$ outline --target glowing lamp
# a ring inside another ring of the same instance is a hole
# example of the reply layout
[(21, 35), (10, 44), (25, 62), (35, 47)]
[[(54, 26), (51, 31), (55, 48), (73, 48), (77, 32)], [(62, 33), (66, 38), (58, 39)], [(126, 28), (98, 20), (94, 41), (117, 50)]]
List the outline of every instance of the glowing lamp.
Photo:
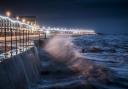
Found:
[(11, 12), (7, 11), (6, 14), (6, 16), (10, 17), (11, 16)]

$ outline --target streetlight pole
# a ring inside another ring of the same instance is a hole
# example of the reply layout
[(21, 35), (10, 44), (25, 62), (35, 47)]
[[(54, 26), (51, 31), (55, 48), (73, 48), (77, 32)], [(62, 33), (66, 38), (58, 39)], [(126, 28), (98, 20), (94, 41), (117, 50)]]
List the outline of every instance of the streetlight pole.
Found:
[(27, 41), (27, 48), (29, 45), (29, 26), (30, 22), (28, 20), (27, 23), (27, 33), (26, 31), (27, 37), (26, 36)]
[(29, 41), (30, 43), (29, 37), (30, 33), (29, 35), (29, 29), (28, 32), (28, 48), (30, 44)]
[(27, 25), (25, 30), (25, 34), (26, 38), (25, 36), (26, 39), (26, 49), (27, 47)]
[[(18, 54), (18, 48), (20, 48), (21, 43), (20, 39), (21, 41), (20, 37), (21, 39), (20, 34), (20, 23), (17, 23), (17, 27), (16, 27), (18, 39), (16, 40), (19, 41), (17, 47), (18, 45), (17, 52)], [(19, 20), (19, 16), (17, 16), (16, 18), (17, 22)]]
[[(23, 26), (23, 51), (25, 51), (24, 48), (25, 43), (24, 45), (25, 39), (25, 35), (24, 37), (25, 33), (24, 31), (25, 29), (25, 25), (24, 23)], [(22, 22), (25, 23), (26, 20), (24, 19), (22, 19)]]
[(24, 27), (23, 29), (23, 52), (24, 50)]
[(0, 16), (0, 38), (2, 34), (2, 21), (1, 23), (2, 20)]
[(28, 47), (28, 27), (27, 30), (27, 34), (26, 32), (27, 36), (27, 49)]
[[(7, 19), (5, 19), (5, 23), (4, 23), (5, 24), (5, 31), (4, 31), (4, 34), (5, 34), (5, 54), (6, 54), (5, 56), (5, 59), (7, 57), (6, 51), (7, 52), (7, 39), (6, 36), (7, 36), (7, 28), (9, 28), (9, 23), (7, 22)], [(6, 12), (6, 16), (9, 17), (11, 16), (11, 12), (9, 11)], [(11, 43), (11, 56), (12, 56), (12, 43)], [(8, 24), (7, 23), (8, 23)], [(8, 30), (9, 30), (9, 29)]]
[(4, 22), (5, 26), (4, 24), (4, 32), (5, 44), (5, 58), (7, 57), (7, 53), (6, 55), (7, 49), (7, 38), (6, 40), (7, 33), (6, 35), (7, 31), (7, 23), (5, 18)]
[(22, 32), (21, 25), (21, 24), (19, 24), (19, 41), (20, 51), (21, 53), (21, 44), (22, 38), (21, 35), (22, 37), (22, 33), (21, 30)]
[(12, 56), (12, 48), (13, 50), (12, 43), (12, 38), (13, 34), (12, 29), (12, 23), (9, 21), (10, 26), (9, 24), (10, 28), (11, 36), (11, 58)]
[(39, 31), (39, 42), (40, 40), (40, 29)]

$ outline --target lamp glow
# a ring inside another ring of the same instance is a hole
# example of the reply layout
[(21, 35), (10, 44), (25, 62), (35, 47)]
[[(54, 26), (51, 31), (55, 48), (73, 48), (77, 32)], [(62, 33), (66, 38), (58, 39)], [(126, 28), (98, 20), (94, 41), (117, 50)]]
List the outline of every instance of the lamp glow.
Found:
[(16, 19), (19, 20), (19, 16), (17, 16)]
[(22, 19), (22, 21), (24, 24), (26, 20), (24, 19)]
[(11, 16), (11, 12), (9, 11), (7, 11), (6, 14), (7, 17), (10, 17)]

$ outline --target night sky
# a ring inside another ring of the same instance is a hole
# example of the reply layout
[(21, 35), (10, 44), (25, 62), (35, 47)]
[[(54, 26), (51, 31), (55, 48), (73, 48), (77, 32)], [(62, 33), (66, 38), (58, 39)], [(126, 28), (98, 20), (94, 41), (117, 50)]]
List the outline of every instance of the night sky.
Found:
[(41, 26), (42, 25), (56, 27), (78, 28), (87, 28), (96, 30), (97, 32), (110, 33), (128, 33), (128, 0), (0, 0), (0, 14), (4, 14), (5, 11), (8, 10), (12, 11), (13, 15), (33, 16), (37, 16), (37, 18)]

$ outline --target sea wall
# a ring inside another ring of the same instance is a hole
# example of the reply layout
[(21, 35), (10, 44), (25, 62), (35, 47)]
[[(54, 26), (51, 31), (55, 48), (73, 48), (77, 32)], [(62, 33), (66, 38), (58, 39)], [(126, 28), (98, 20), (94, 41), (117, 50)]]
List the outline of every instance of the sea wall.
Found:
[(37, 81), (40, 77), (41, 64), (39, 63), (41, 63), (37, 52), (38, 52), (34, 46), (33, 48), (32, 48), (27, 51), (17, 55), (11, 58), (3, 60), (4, 61), (0, 62), (0, 89), (29, 89), (29, 86), (33, 83)]

